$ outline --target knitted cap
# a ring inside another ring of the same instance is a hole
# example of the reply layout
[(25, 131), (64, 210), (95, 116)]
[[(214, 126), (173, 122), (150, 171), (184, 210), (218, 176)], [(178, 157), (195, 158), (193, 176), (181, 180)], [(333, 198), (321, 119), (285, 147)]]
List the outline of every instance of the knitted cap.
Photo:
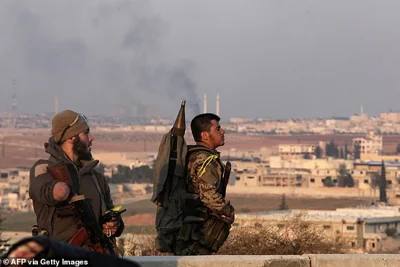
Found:
[(75, 112), (71, 110), (65, 110), (58, 113), (53, 117), (52, 122), (52, 128), (51, 133), (56, 143), (60, 143), (82, 132), (90, 128), (89, 127), (86, 117), (83, 115)]

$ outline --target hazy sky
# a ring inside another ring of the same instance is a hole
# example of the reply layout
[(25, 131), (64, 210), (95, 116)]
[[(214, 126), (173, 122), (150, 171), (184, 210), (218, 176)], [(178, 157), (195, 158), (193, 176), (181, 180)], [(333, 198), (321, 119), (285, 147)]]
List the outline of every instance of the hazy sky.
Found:
[(215, 94), (220, 93), (221, 116), (257, 116), (283, 118), (347, 116), (359, 111), (361, 104), (368, 115), (375, 115), (390, 109), (399, 110), (400, 79), (400, 1), (352, 0), (323, 1), (319, 0), (274, 0), (164, 0), (138, 1), (108, 0), (29, 1), (1, 0), (0, 5), (0, 111), (11, 110), (13, 79), (17, 90), (19, 112), (36, 113), (54, 110), (54, 95), (58, 93), (60, 109), (73, 109), (88, 114), (110, 114), (119, 107), (130, 108), (148, 104), (159, 115), (171, 116), (176, 114), (182, 97), (188, 101), (188, 117), (203, 110), (203, 94), (208, 94), (208, 111), (215, 112)]

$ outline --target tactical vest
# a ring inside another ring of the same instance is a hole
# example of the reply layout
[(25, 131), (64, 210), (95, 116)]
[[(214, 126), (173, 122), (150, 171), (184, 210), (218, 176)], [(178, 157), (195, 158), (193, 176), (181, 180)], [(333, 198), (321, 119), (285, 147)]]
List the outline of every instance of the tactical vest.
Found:
[[(167, 197), (162, 206), (157, 207), (156, 223), (157, 235), (155, 240), (155, 244), (158, 251), (173, 253), (176, 255), (191, 255), (189, 243), (197, 242), (212, 252), (216, 252), (222, 245), (229, 234), (230, 226), (216, 214), (212, 214), (199, 199), (199, 195), (188, 189), (187, 178), (187, 166), (188, 160), (191, 154), (196, 152), (203, 151), (212, 154), (209, 149), (202, 146), (189, 146), (186, 157), (186, 164), (185, 177), (179, 177), (174, 177), (176, 183), (181, 183), (174, 186), (173, 192), (170, 192), (171, 188), (171, 181), (167, 181), (164, 190)], [(215, 157), (210, 157), (209, 160), (217, 160), (221, 166), (222, 174), (224, 169), (221, 162)], [(221, 182), (217, 190), (222, 193), (224, 184)]]

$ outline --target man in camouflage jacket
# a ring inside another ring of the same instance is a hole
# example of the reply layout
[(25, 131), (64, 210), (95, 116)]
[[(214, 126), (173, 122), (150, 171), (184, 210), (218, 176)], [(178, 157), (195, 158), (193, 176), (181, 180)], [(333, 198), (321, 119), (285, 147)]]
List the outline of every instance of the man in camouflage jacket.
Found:
[(220, 119), (217, 115), (209, 113), (197, 115), (191, 122), (191, 128), (194, 139), (196, 142), (196, 146), (189, 146), (188, 152), (187, 175), (187, 192), (195, 196), (193, 201), (187, 201), (185, 219), (191, 226), (189, 232), (184, 235), (190, 235), (190, 241), (185, 243), (182, 247), (181, 255), (188, 255), (211, 254), (218, 251), (225, 241), (229, 234), (230, 227), (234, 220), (234, 209), (230, 202), (225, 200), (223, 195), (225, 183), (224, 178), (224, 165), (220, 159), (220, 155), (216, 148), (224, 145), (225, 137), (225, 133), (219, 123)]

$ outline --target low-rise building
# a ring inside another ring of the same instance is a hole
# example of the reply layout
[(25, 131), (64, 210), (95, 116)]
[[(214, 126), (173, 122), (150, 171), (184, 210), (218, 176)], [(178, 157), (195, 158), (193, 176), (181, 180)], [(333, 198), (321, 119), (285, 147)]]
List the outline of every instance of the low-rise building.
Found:
[(387, 238), (387, 232), (398, 233), (400, 230), (400, 214), (399, 207), (386, 207), (372, 206), (370, 207), (338, 209), (335, 211), (295, 210), (283, 211), (275, 211), (259, 213), (245, 214), (240, 214), (236, 215), (236, 226), (245, 226), (250, 223), (261, 223), (278, 224), (287, 219), (299, 213), (305, 214), (305, 219), (315, 222), (327, 236), (334, 237), (339, 233), (347, 240), (349, 247), (356, 248), (361, 248), (367, 251), (375, 252), (380, 251), (383, 238)]
[(358, 146), (360, 150), (360, 154), (378, 154), (378, 155), (382, 154), (383, 150), (383, 137), (379, 135), (377, 135), (373, 132), (371, 132), (365, 137), (354, 138), (352, 141), (353, 143), (353, 147)]
[[(365, 188), (376, 187), (376, 181), (374, 181), (374, 175), (380, 176), (381, 174), (382, 162), (376, 161), (369, 161), (365, 162), (354, 162), (354, 169), (349, 172), (357, 182), (359, 188)], [(398, 183), (399, 178), (400, 174), (400, 162), (384, 162), (385, 167), (386, 181), (388, 190), (389, 189), (395, 188)]]

